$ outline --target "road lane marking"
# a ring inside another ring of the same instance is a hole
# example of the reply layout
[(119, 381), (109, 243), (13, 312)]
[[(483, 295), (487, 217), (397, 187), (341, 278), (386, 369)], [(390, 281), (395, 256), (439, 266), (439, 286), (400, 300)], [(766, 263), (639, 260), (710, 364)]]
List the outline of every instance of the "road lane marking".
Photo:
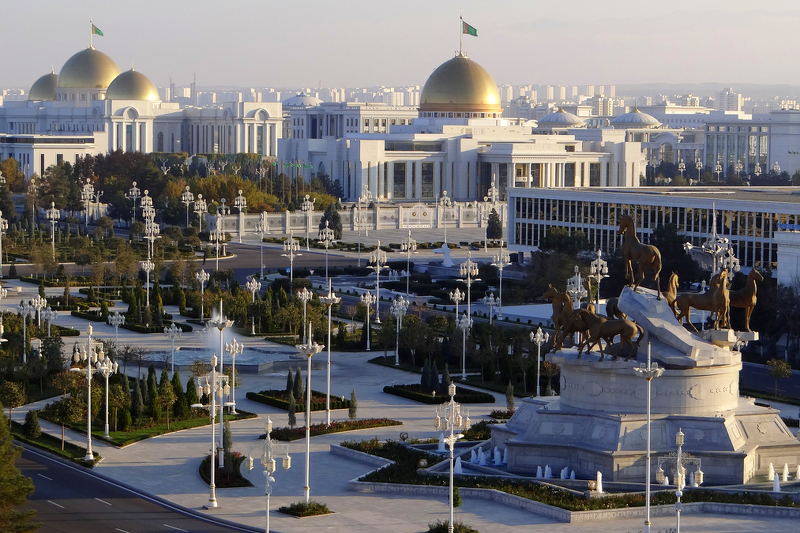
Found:
[(161, 524), (166, 527), (174, 530), (179, 531), (186, 533), (188, 533), (188, 530), (181, 529), (167, 524)]
[(49, 501), (47, 502), (62, 509), (64, 509), (64, 506), (58, 504), (50, 500), (46, 500)]
[(107, 505), (111, 506), (112, 504), (99, 498), (93, 498), (96, 500)]
[(116, 528), (115, 529), (115, 530), (121, 533), (131, 533), (127, 531), (122, 529)]
[(52, 481), (53, 479), (46, 476), (42, 474), (37, 474), (37, 475), (46, 479)]

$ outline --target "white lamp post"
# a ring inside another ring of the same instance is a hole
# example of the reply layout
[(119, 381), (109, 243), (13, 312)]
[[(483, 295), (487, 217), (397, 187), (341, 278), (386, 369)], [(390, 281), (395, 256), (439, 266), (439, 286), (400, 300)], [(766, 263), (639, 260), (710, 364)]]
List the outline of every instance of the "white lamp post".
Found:
[(462, 330), (462, 380), (466, 380), (465, 360), (466, 348), (466, 333), (471, 327), (473, 321), (466, 313), (456, 320), (456, 324), (458, 328)]
[(540, 374), (541, 352), (541, 346), (547, 342), (549, 338), (549, 334), (543, 331), (539, 326), (536, 332), (530, 331), (530, 340), (537, 345), (537, 356), (536, 389), (536, 397), (540, 397)]
[(327, 306), (328, 312), (327, 353), (327, 372), (326, 405), (326, 425), (330, 425), (330, 398), (331, 358), (331, 333), (332, 311), (332, 306), (341, 302), (341, 298), (337, 297), (332, 290), (332, 283), (331, 278), (328, 278), (328, 294), (320, 297), (320, 300), (323, 305)]
[(149, 299), (150, 283), (150, 274), (154, 269), (155, 266), (153, 262), (149, 260), (142, 262), (142, 268), (146, 273), (146, 304), (148, 308), (150, 305)]
[(367, 223), (368, 221), (366, 210), (372, 198), (372, 195), (367, 184), (363, 184), (363, 193), (358, 197), (357, 211), (355, 220), (358, 230), (358, 266), (361, 267), (361, 243), (360, 239), (361, 235), (361, 229), (363, 225), (367, 238), (369, 235)]
[(310, 469), (310, 448), (311, 402), (312, 390), (311, 386), (312, 356), (320, 352), (325, 347), (312, 341), (311, 334), (311, 323), (309, 323), (307, 341), (301, 345), (295, 345), (298, 352), (306, 356), (308, 361), (307, 372), (306, 403), (305, 415), (306, 437), (305, 476), (305, 485), (304, 490), (306, 503), (308, 503), (310, 498), (309, 473)]
[(679, 160), (678, 169), (681, 176), (682, 178), (683, 176), (683, 174), (686, 168), (686, 166), (682, 158), (679, 158)]
[(737, 177), (741, 177), (741, 173), (743, 169), (743, 165), (741, 161), (742, 160), (737, 160), (736, 164), (734, 165), (734, 169)]
[(695, 167), (698, 173), (698, 184), (701, 179), (702, 169), (702, 161), (698, 156), (695, 161)]
[(235, 357), (243, 352), (243, 344), (239, 342), (234, 338), (231, 342), (225, 344), (225, 351), (231, 356), (232, 362), (232, 371), (231, 376), (232, 386), (231, 384), (232, 393), (231, 404), (232, 402), (231, 414), (237, 414), (236, 409), (235, 391), (236, 385)]
[(132, 222), (135, 221), (136, 216), (135, 215), (137, 207), (137, 202), (141, 197), (140, 190), (137, 186), (137, 182), (134, 181), (131, 188), (125, 196), (128, 199), (133, 201), (132, 216)]
[(51, 243), (53, 259), (55, 260), (55, 227), (58, 222), (60, 218), (60, 210), (55, 208), (55, 203), (51, 201), (51, 209), (46, 211), (46, 219), (50, 222), (51, 228)]
[(8, 228), (8, 221), (2, 217), (2, 211), (0, 211), (0, 278), (2, 278), (2, 242), (3, 236), (6, 232)]
[(261, 212), (259, 221), (253, 230), (260, 236), (259, 245), (260, 243), (260, 278), (263, 279), (264, 275), (264, 266), (263, 254), (264, 248), (263, 244), (265, 235), (270, 234), (269, 227), (268, 214), (265, 212)]
[(293, 234), (291, 232), (289, 238), (284, 242), (283, 247), (284, 251), (289, 253), (280, 254), (284, 257), (288, 257), (290, 261), (290, 291), (293, 284), (293, 261), (296, 256), (301, 256), (302, 254), (298, 253), (300, 246), (298, 241), (293, 238)]
[[(264, 470), (266, 485), (265, 491), (266, 501), (266, 525), (265, 532), (269, 533), (269, 520), (270, 498), (272, 490), (271, 483), (276, 482), (272, 475), (276, 469), (276, 462), (275, 457), (282, 457), (282, 465), (285, 471), (291, 467), (291, 458), (288, 452), (289, 445), (284, 443), (280, 443), (271, 439), (271, 433), (273, 425), (271, 420), (268, 416), (265, 426), (265, 437), (263, 441), (260, 462)], [(248, 463), (250, 471), (252, 470), (254, 457), (251, 456)]]
[(566, 292), (569, 294), (573, 301), (576, 309), (580, 307), (580, 302), (583, 297), (587, 297), (588, 294), (586, 290), (583, 286), (583, 281), (580, 273), (580, 269), (578, 265), (575, 264), (574, 271), (576, 275), (567, 282)]
[(154, 221), (155, 209), (150, 206), (145, 214), (145, 238), (148, 242), (148, 259), (152, 258), (152, 256), (154, 249), (154, 241), (159, 238), (160, 228), (158, 224)]
[(402, 326), (402, 318), (406, 313), (410, 302), (401, 296), (400, 296), (395, 299), (390, 307), (390, 314), (396, 319), (397, 323), (396, 331), (397, 331), (395, 354), (395, 366), (399, 365), (399, 337)]
[(194, 211), (198, 216), (199, 229), (198, 232), (202, 232), (202, 226), (203, 218), (207, 210), (207, 202), (203, 198), (202, 194), (198, 194), (197, 198), (194, 202)]
[[(199, 376), (196, 392), (199, 399), (204, 393), (210, 400), (210, 404), (194, 404), (190, 407), (204, 409), (209, 412), (211, 424), (211, 441), (212, 445), (210, 457), (210, 490), (209, 503), (204, 506), (206, 508), (215, 508), (218, 506), (215, 494), (215, 449), (216, 445), (215, 440), (215, 430), (216, 398), (219, 397), (222, 404), (223, 397), (229, 394), (230, 390), (228, 383), (228, 377), (216, 371), (217, 359), (214, 354), (211, 359), (211, 371), (204, 376)], [(222, 457), (224, 454), (220, 456), (220, 468), (222, 465)]]
[(204, 286), (206, 282), (211, 278), (208, 272), (204, 270), (199, 270), (201, 271), (196, 272), (195, 276), (200, 285), (201, 289), (201, 309), (200, 318), (201, 322), (204, 322)]
[(417, 241), (412, 238), (412, 232), (409, 228), (408, 233), (408, 238), (402, 241), (401, 246), (401, 250), (406, 253), (407, 258), (406, 281), (407, 281), (406, 298), (407, 300), (409, 297), (409, 290), (411, 273), (410, 268), (410, 258), (412, 253), (417, 253)]
[(460, 275), (462, 278), (466, 278), (467, 290), (467, 306), (468, 308), (467, 313), (470, 318), (472, 317), (471, 308), (471, 286), (473, 282), (477, 280), (478, 270), (478, 266), (476, 262), (471, 261), (471, 252), (468, 252), (468, 260), (460, 264)]
[(484, 252), (488, 252), (488, 223), (492, 210), (498, 208), (498, 190), (494, 181), (492, 181), (490, 187), (487, 192), (488, 196), (484, 196), (483, 215), (483, 220), (485, 231)]
[(238, 228), (238, 233), (239, 243), (242, 243), (242, 237), (244, 222), (244, 214), (247, 208), (247, 204), (246, 197), (243, 196), (243, 191), (238, 189), (238, 196), (234, 198), (234, 202), (233, 207), (237, 208), (238, 212), (238, 217), (239, 221)]
[(646, 459), (646, 502), (645, 533), (649, 533), (651, 524), (650, 521), (650, 498), (651, 454), (651, 382), (653, 378), (660, 377), (663, 373), (664, 369), (658, 367), (656, 362), (651, 362), (651, 346), (648, 342), (647, 359), (647, 364), (642, 363), (633, 369), (636, 375), (647, 380), (647, 395), (646, 406), (647, 416), (646, 423), (647, 427), (646, 444), (647, 448)]
[[(94, 365), (97, 361), (99, 354), (95, 352), (92, 346), (92, 337), (93, 329), (90, 324), (87, 328), (88, 335), (86, 348), (83, 350), (76, 350), (73, 359), (75, 363), (86, 362), (87, 390), (87, 447), (84, 461), (93, 462), (94, 458), (92, 450), (91, 409), (91, 395), (92, 373), (96, 371)], [(72, 368), (71, 371), (83, 371), (79, 368)], [(103, 353), (101, 348), (100, 353)]]
[(436, 407), (436, 416), (434, 420), (434, 427), (438, 430), (441, 426), (443, 420), (445, 425), (444, 430), (449, 431), (449, 435), (445, 437), (444, 442), (448, 445), (450, 454), (449, 503), (449, 512), (448, 533), (453, 533), (454, 527), (454, 506), (453, 502), (454, 468), (454, 443), (465, 435), (454, 432), (457, 430), (470, 428), (470, 421), (468, 411), (462, 416), (462, 406), (454, 401), (454, 397), (456, 393), (456, 386), (452, 381), (448, 387), (448, 393), (450, 397), (450, 403)]
[(499, 254), (493, 254), (493, 261), (492, 265), (498, 268), (499, 278), (500, 284), (498, 305), (499, 309), (498, 315), (498, 319), (501, 319), (503, 314), (502, 309), (503, 276), (504, 267), (511, 265), (510, 256), (507, 249), (503, 248), (503, 242), (501, 238)]
[(304, 330), (303, 343), (307, 343), (307, 339), (305, 335), (305, 328), (307, 313), (307, 302), (313, 298), (313, 293), (305, 287), (301, 288), (303, 289), (297, 291), (297, 296), (299, 300), (303, 302), (303, 320)]
[(320, 230), (318, 236), (320, 241), (325, 247), (325, 277), (328, 278), (328, 253), (329, 247), (334, 241), (334, 230), (329, 227), (329, 221), (326, 219), (324, 228)]
[(186, 228), (190, 227), (189, 226), (189, 206), (194, 200), (194, 195), (190, 192), (190, 188), (187, 184), (184, 191), (181, 195), (181, 202), (185, 204), (186, 208)]
[(376, 296), (368, 291), (360, 296), (361, 303), (363, 303), (366, 307), (365, 323), (366, 333), (366, 351), (370, 351), (370, 318), (369, 320), (370, 312), (370, 307), (376, 303)]
[(316, 199), (311, 199), (309, 195), (305, 195), (304, 199), (301, 205), (301, 209), (305, 215), (306, 221), (306, 237), (307, 251), (310, 251), (309, 244), (309, 229), (311, 221), (312, 214), (314, 210), (314, 206)]
[(82, 188), (81, 195), (81, 200), (86, 203), (85, 212), (85, 225), (88, 234), (88, 223), (89, 219), (90, 203), (93, 197), (94, 193), (94, 188), (89, 179), (87, 178)]
[(48, 305), (42, 312), (43, 317), (47, 323), (47, 333), (48, 339), (51, 335), (51, 325), (52, 321), (58, 318), (58, 312), (50, 308)]
[(37, 321), (37, 327), (41, 327), (41, 310), (47, 306), (47, 300), (41, 296), (37, 294), (37, 296), (33, 298), (30, 302), (31, 305), (35, 310)]
[(380, 296), (380, 271), (385, 268), (388, 268), (386, 264), (388, 260), (386, 252), (381, 249), (380, 241), (377, 241), (377, 246), (375, 250), (369, 254), (369, 258), (370, 268), (376, 271), (376, 293), (375, 300), (376, 316), (375, 323), (380, 323), (380, 314), (379, 310)]
[(174, 321), (169, 327), (164, 327), (164, 332), (165, 336), (169, 338), (171, 342), (171, 372), (174, 377), (174, 373), (175, 339), (180, 338), (182, 334), (182, 328), (178, 327)]
[[(219, 351), (220, 355), (219, 364), (219, 374), (224, 375), (223, 349), (224, 339), (224, 330), (233, 326), (234, 322), (223, 315), (223, 302), (220, 300), (219, 316), (214, 320), (208, 322), (213, 327), (219, 330)], [(220, 404), (219, 422), (220, 426), (220, 437), (219, 441), (221, 449), (223, 446), (223, 405)], [(223, 456), (220, 456), (220, 466), (222, 466), (224, 462)]]
[(442, 216), (443, 225), (444, 229), (444, 247), (448, 247), (447, 242), (447, 211), (452, 205), (451, 199), (447, 195), (447, 190), (442, 191), (442, 195), (439, 199), (439, 205), (443, 211)]
[(465, 294), (461, 292), (457, 287), (455, 290), (450, 292), (449, 295), (450, 299), (455, 303), (455, 313), (456, 319), (458, 319), (459, 313), (459, 303), (465, 299)]
[(594, 279), (597, 286), (596, 303), (596, 310), (599, 311), (599, 286), (602, 279), (608, 277), (608, 270), (607, 261), (602, 259), (602, 253), (600, 249), (598, 249), (596, 259), (590, 263), (590, 275), (586, 277)]
[(115, 328), (115, 349), (118, 357), (120, 352), (119, 341), (118, 333), (119, 327), (125, 324), (125, 315), (116, 310), (115, 312), (108, 315), (107, 319), (107, 323)]
[(217, 210), (215, 229), (214, 233), (209, 235), (210, 239), (215, 242), (216, 258), (216, 270), (219, 270), (219, 266), (220, 246), (223, 245), (223, 254), (224, 252), (225, 235), (224, 228), (224, 217), (230, 210), (225, 206), (226, 198), (221, 198), (219, 206)]
[(111, 361), (110, 357), (105, 357), (104, 351), (100, 350), (97, 355), (96, 372), (100, 373), (105, 379), (105, 418), (104, 435), (106, 438), (110, 438), (109, 431), (109, 376), (117, 372), (119, 363)]
[(17, 313), (22, 317), (23, 323), (23, 363), (27, 363), (27, 333), (26, 329), (27, 323), (27, 319), (34, 313), (34, 309), (30, 302), (23, 302), (17, 307)]
[(490, 326), (492, 325), (494, 312), (493, 313), (494, 307), (498, 305), (498, 301), (495, 297), (493, 293), (491, 293), (483, 298), (482, 297), (482, 302), (489, 307), (489, 314)]
[(250, 278), (246, 284), (246, 288), (251, 294), (252, 300), (251, 298), (251, 303), (255, 303), (255, 295), (260, 292), (262, 286), (261, 282), (254, 278)]

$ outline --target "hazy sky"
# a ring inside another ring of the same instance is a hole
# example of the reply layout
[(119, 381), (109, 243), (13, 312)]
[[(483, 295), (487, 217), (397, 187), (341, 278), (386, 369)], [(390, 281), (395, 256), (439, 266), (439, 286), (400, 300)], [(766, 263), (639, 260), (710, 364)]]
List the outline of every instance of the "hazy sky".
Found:
[(478, 29), (479, 37), (463, 36), (468, 55), (485, 67), (499, 84), (727, 83), (800, 84), (797, 32), (800, 27), (800, 4), (795, 0), (750, 1), (746, 0), (460, 0), (401, 0), (397, 1), (325, 0), (270, 1), (266, 0), (139, 0), (131, 3), (114, 0), (27, 0), (3, 3), (0, 66), (0, 87), (28, 87), (54, 65), (56, 73), (70, 56), (88, 45), (90, 16), (106, 36), (94, 38), (96, 48), (110, 55), (124, 71), (132, 65), (163, 87), (172, 75), (177, 85), (188, 84), (196, 71), (199, 86), (276, 86), (354, 86), (423, 84), (434, 68), (451, 57), (458, 46), (458, 10), (463, 7), (464, 19)]

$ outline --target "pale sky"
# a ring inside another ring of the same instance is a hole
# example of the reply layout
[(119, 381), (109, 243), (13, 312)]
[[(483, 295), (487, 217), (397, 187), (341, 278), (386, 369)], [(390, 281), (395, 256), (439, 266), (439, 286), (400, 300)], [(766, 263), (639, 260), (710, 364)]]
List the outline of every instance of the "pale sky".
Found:
[(431, 72), (458, 49), (459, 9), (463, 9), (464, 20), (478, 29), (479, 38), (464, 36), (464, 46), (470, 57), (486, 68), (498, 84), (540, 84), (723, 83), (800, 84), (797, 31), (800, 27), (800, 4), (795, 0), (754, 2), (747, 0), (459, 0), (371, 0), (301, 0), (287, 1), (253, 0), (141, 0), (123, 3), (116, 0), (29, 0), (3, 3), (0, 66), (0, 87), (28, 88), (39, 76), (60, 68), (71, 55), (88, 46), (90, 16), (105, 35), (95, 38), (95, 47), (111, 56), (124, 71), (132, 65), (162, 87), (173, 77), (177, 85), (188, 85), (195, 71), (199, 86), (316, 87), (321, 79), (322, 87), (423, 84)]

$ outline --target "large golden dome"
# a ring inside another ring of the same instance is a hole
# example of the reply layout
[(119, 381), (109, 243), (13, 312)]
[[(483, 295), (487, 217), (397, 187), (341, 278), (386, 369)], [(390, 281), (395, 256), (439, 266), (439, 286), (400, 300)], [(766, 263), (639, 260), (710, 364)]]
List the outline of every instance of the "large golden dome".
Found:
[(58, 87), (72, 89), (106, 89), (115, 77), (120, 74), (120, 70), (116, 63), (107, 55), (92, 48), (87, 48), (75, 54), (65, 63), (60, 72), (58, 80)]
[(52, 72), (39, 78), (32, 86), (29, 92), (29, 101), (56, 101), (56, 91), (58, 80), (58, 75)]
[(106, 94), (106, 100), (141, 100), (154, 101), (159, 100), (159, 95), (156, 87), (148, 77), (132, 69), (117, 76), (108, 87)]
[(430, 76), (426, 82), (420, 97), (420, 112), (457, 112), (480, 113), (502, 113), (502, 108), (497, 84), (485, 69), (473, 61), (462, 55), (458, 55), (437, 68)]

